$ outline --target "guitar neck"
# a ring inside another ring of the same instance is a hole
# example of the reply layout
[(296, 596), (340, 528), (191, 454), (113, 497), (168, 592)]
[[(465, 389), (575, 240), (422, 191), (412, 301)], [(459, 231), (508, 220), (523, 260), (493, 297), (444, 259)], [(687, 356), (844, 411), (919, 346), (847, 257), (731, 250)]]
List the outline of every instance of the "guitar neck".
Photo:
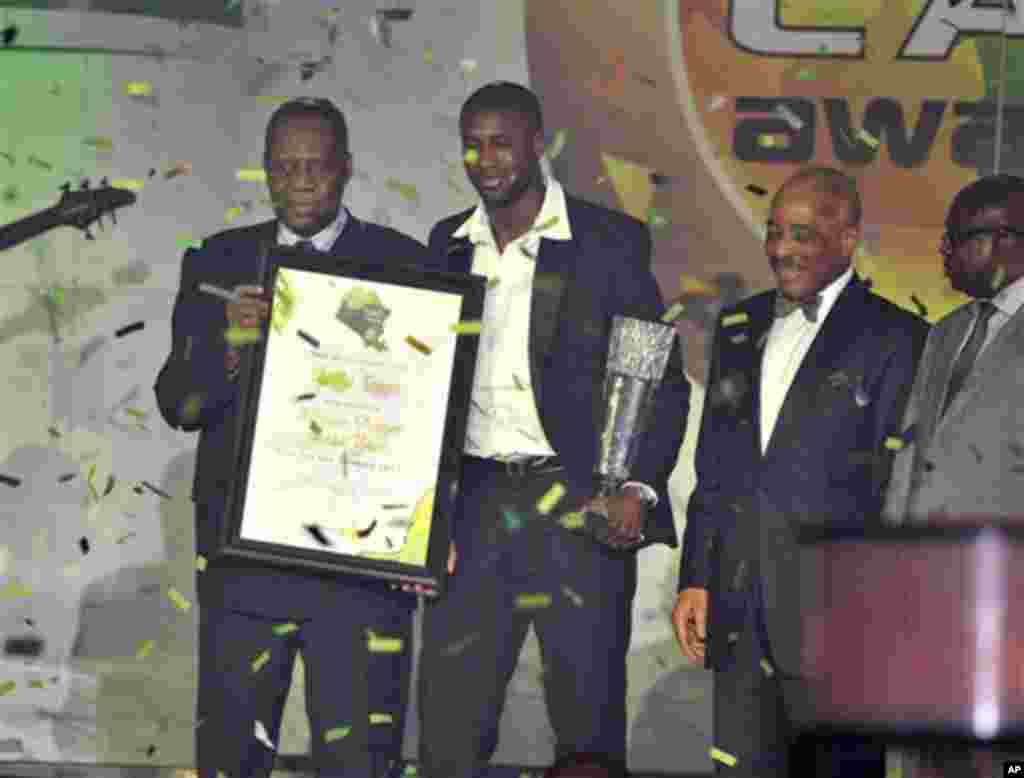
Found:
[(50, 208), (35, 214), (24, 218), (0, 228), (0, 250), (8, 249), (37, 236), (56, 226), (60, 226), (63, 222), (55, 215), (55, 208)]

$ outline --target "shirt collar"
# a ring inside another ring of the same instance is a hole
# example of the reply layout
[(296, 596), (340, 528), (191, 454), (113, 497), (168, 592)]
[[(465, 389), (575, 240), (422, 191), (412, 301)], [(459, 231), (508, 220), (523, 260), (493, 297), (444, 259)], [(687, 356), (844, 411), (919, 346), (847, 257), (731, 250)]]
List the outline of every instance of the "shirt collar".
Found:
[[(821, 300), (819, 306), (816, 320), (819, 324), (823, 322), (839, 296), (853, 277), (854, 270), (852, 263), (846, 270), (829, 284), (819, 293)], [(777, 290), (775, 294), (781, 294)]]
[[(573, 239), (568, 217), (565, 192), (559, 182), (552, 177), (546, 179), (546, 190), (544, 200), (531, 229), (517, 240), (546, 238), (552, 240), (567, 241)], [(493, 233), (485, 207), (480, 202), (473, 212), (452, 235), (453, 238), (468, 238), (475, 245), (482, 243), (495, 244)]]
[(303, 238), (286, 226), (283, 221), (278, 220), (278, 234), (277, 241), (279, 245), (291, 247), (304, 240), (311, 240), (316, 250), (322, 253), (329, 253), (337, 239), (341, 234), (349, 220), (349, 215), (346, 208), (342, 206), (339, 210), (337, 217), (325, 228), (310, 238)]
[(1014, 316), (1024, 303), (1024, 277), (1018, 279), (1001, 290), (992, 298), (992, 303), (1002, 312), (1011, 317)]

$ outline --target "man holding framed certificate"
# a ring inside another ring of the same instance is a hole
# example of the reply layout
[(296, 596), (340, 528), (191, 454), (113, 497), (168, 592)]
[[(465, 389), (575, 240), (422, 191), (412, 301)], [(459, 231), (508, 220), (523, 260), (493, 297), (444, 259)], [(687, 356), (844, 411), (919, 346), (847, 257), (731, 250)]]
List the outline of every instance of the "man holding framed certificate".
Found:
[[(172, 322), (173, 347), (154, 387), (162, 415), (173, 428), (200, 432), (193, 498), (196, 504), (197, 589), (200, 608), (197, 761), (201, 778), (270, 775), (296, 653), (301, 650), (306, 668), (306, 699), (313, 739), (312, 754), (320, 776), (382, 777), (400, 756), (411, 656), (411, 614), (416, 601), (378, 581), (350, 576), (334, 576), (259, 563), (265, 556), (247, 558), (222, 554), (232, 516), (271, 505), (278, 524), (299, 528), (308, 489), (290, 492), (287, 509), (270, 501), (285, 485), (272, 479), (304, 475), (290, 468), (263, 469), (259, 478), (240, 484), (239, 452), (252, 436), (248, 376), (261, 375), (265, 390), (288, 371), (264, 374), (264, 345), (247, 345), (255, 337), (267, 342), (278, 330), (310, 341), (308, 360), (321, 360), (317, 370), (306, 371), (317, 388), (333, 397), (355, 379), (366, 397), (391, 391), (386, 377), (331, 363), (330, 343), (320, 344), (312, 334), (288, 332), (289, 320), (316, 308), (310, 300), (296, 302), (306, 276), (336, 273), (347, 267), (381, 268), (423, 263), (426, 252), (420, 243), (396, 231), (359, 220), (340, 205), (352, 168), (344, 116), (327, 100), (300, 99), (284, 104), (269, 119), (264, 163), (277, 219), (220, 233), (185, 253)], [(380, 307), (364, 293), (339, 294), (331, 303), (332, 334), (379, 346)], [(275, 295), (267, 295), (268, 256), (300, 243), (305, 271), (276, 269)], [(313, 487), (333, 476), (328, 443), (301, 441), (305, 460), (321, 466), (306, 473)], [(260, 399), (260, 422), (269, 417), (268, 389)], [(244, 470), (264, 462), (247, 449)], [(326, 438), (331, 417), (326, 404), (321, 419)], [(277, 366), (287, 365), (288, 351), (281, 348)], [(382, 530), (377, 534), (382, 542), (397, 542)], [(340, 518), (357, 522), (339, 506)], [(349, 500), (366, 499), (350, 489)]]
[[(606, 370), (622, 319), (653, 327), (665, 312), (651, 267), (651, 240), (644, 224), (628, 216), (572, 198), (540, 169), (545, 146), (538, 98), (522, 86), (501, 81), (478, 89), (463, 105), (460, 122), (467, 174), (482, 199), (478, 208), (445, 219), (432, 229), (429, 244), (437, 269), (488, 277), (454, 524), (454, 571), (444, 596), (426, 604), (419, 690), (421, 765), (428, 778), (474, 778), (495, 752), (505, 691), (531, 623), (538, 635), (546, 667), (545, 690), (559, 757), (583, 751), (624, 767), (626, 748), (626, 662), (637, 573), (635, 549), (646, 543), (677, 544), (666, 488), (683, 439), (689, 396), (678, 344), (666, 338), (667, 368), (650, 403), (652, 419), (622, 492), (596, 495), (595, 481), (605, 409)], [(608, 517), (602, 543), (581, 532), (587, 505)]]

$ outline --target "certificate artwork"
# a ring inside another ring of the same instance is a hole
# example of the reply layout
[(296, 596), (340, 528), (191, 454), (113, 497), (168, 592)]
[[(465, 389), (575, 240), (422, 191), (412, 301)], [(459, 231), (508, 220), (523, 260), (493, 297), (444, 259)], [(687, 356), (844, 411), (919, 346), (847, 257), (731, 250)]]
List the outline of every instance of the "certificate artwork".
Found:
[[(277, 277), (240, 534), (243, 539), (418, 565), (425, 565), (435, 483), (440, 463), (449, 385), (458, 337), (449, 329), (460, 317), (461, 295), (280, 267)], [(330, 545), (325, 548), (304, 527), (315, 522)], [(429, 355), (407, 344), (409, 335), (429, 348)]]

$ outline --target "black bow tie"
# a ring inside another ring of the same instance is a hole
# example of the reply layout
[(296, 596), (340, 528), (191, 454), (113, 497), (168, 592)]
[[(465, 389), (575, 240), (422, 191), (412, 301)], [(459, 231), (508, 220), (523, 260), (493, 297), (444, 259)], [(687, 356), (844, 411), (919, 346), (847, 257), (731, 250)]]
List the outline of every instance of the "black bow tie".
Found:
[(780, 292), (776, 292), (775, 313), (776, 318), (781, 318), (787, 316), (798, 308), (802, 309), (807, 320), (811, 322), (816, 322), (818, 317), (818, 311), (822, 301), (820, 293), (810, 300), (803, 302), (796, 302), (786, 299)]

